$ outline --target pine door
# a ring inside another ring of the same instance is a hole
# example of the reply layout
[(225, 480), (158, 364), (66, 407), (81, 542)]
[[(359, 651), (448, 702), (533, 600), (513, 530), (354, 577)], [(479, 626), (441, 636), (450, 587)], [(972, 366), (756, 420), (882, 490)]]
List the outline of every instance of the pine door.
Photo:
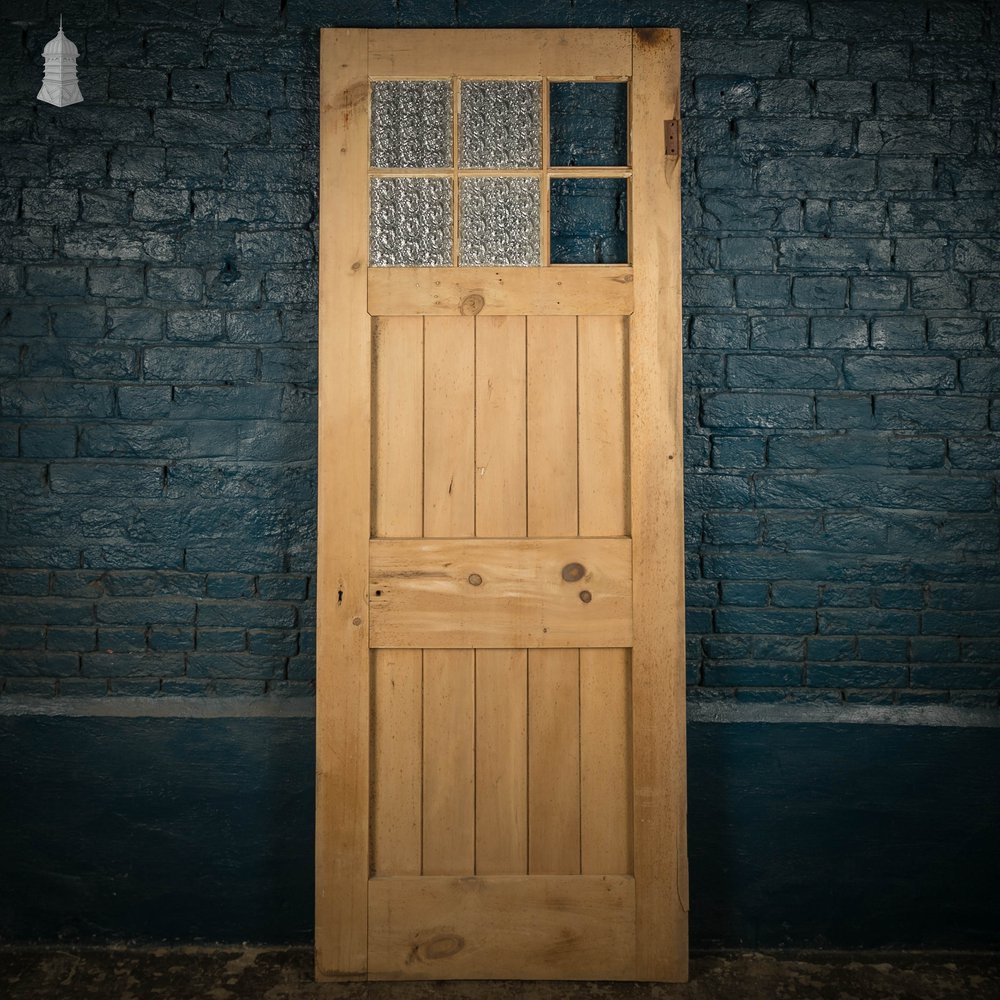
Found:
[(685, 979), (687, 964), (679, 234), (678, 33), (672, 30), (328, 30), (322, 32), (316, 948), (320, 979)]

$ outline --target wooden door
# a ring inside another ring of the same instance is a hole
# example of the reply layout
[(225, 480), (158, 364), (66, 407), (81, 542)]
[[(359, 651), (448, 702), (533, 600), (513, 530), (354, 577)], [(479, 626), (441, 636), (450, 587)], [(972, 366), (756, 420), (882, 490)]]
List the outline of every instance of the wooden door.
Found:
[[(671, 136), (678, 117), (679, 38), (674, 30), (332, 30), (322, 32), (316, 974), (325, 979), (515, 978), (684, 980), (687, 967), (684, 711), (679, 155)], [(628, 138), (619, 161), (589, 154), (569, 163), (554, 125), (572, 83), (614, 85), (627, 94)], [(629, 231), (617, 264), (564, 263), (563, 193), (609, 183), (624, 193)]]

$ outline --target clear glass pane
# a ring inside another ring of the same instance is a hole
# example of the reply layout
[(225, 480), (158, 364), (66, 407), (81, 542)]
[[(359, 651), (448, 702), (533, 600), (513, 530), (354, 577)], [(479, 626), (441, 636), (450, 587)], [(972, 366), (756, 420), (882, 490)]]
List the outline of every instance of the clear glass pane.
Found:
[(450, 81), (374, 81), (371, 86), (371, 166), (378, 168), (435, 168), (452, 166), (452, 89)]
[(572, 178), (552, 180), (550, 188), (550, 246), (551, 262), (555, 264), (566, 263), (601, 264), (628, 263), (627, 204), (627, 181), (623, 178)]
[(565, 82), (550, 84), (550, 164), (554, 166), (620, 166), (628, 163), (627, 86), (624, 82), (614, 83)]
[(460, 167), (476, 169), (495, 169), (537, 168), (541, 166), (540, 120), (540, 83), (536, 81), (509, 81), (501, 80), (469, 81), (462, 81), (459, 129)]
[(460, 263), (465, 266), (530, 266), (539, 264), (540, 228), (540, 185), (535, 177), (463, 177), (460, 182)]
[(450, 266), (452, 262), (452, 184), (451, 178), (412, 177), (374, 177), (370, 183), (370, 265), (375, 266)]

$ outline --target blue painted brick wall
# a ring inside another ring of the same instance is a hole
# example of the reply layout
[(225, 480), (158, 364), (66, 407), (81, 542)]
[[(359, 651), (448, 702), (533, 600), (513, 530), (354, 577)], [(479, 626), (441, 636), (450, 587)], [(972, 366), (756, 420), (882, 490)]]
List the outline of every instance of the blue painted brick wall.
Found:
[[(319, 25), (674, 25), (683, 31), (684, 227), (689, 676), (694, 698), (997, 704), (1000, 675), (1000, 581), (997, 482), (1000, 459), (1000, 250), (997, 185), (1000, 12), (995, 2), (860, 2), (856, 0), (682, 0), (672, 3), (296, 0), (69, 0), (44, 4), (8, 0), (0, 34), (0, 662), (4, 696), (307, 693), (314, 677), (317, 75)], [(42, 51), (61, 12), (80, 53), (83, 104), (59, 110), (36, 102)]]

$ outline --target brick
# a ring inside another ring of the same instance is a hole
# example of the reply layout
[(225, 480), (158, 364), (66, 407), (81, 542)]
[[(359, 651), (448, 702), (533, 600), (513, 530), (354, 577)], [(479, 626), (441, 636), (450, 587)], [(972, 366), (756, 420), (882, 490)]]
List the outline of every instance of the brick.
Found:
[(187, 221), (190, 217), (190, 197), (187, 191), (181, 190), (138, 188), (134, 193), (133, 216), (137, 221), (150, 222), (170, 222)]
[(115, 148), (111, 154), (109, 172), (112, 179), (126, 181), (151, 183), (162, 180), (164, 175), (165, 154), (163, 148), (126, 145)]
[(821, 115), (846, 116), (866, 116), (871, 113), (873, 102), (872, 85), (866, 81), (828, 80), (819, 80), (816, 84), (816, 113)]
[(725, 581), (721, 587), (721, 604), (764, 608), (768, 602), (768, 585), (763, 582), (753, 582), (741, 581), (733, 582)]
[(103, 307), (91, 306), (76, 307), (70, 306), (58, 306), (52, 310), (52, 330), (57, 337), (65, 339), (99, 340), (104, 337), (106, 330), (106, 311)]
[(698, 76), (694, 81), (695, 106), (700, 113), (728, 115), (735, 112), (752, 110), (757, 102), (758, 88), (756, 81), (746, 76)]
[(754, 663), (746, 664), (707, 665), (704, 672), (704, 684), (711, 686), (718, 685), (730, 687), (753, 687), (762, 686), (787, 687), (801, 683), (802, 667), (786, 664)]
[(79, 215), (79, 196), (76, 189), (46, 188), (24, 188), (21, 195), (22, 213), (24, 219), (35, 222), (49, 222), (61, 224), (73, 223)]
[(777, 80), (762, 80), (759, 84), (758, 110), (764, 114), (809, 115), (812, 108), (813, 94), (808, 81), (799, 79), (779, 79)]
[(77, 297), (85, 294), (86, 269), (80, 265), (31, 265), (25, 268), (26, 288), (28, 294), (49, 297)]
[(868, 39), (886, 37), (922, 37), (925, 30), (925, 18), (923, 9), (904, 0), (884, 0), (876, 6), (864, 0), (819, 0), (811, 4), (812, 16), (812, 30), (815, 38), (850, 39)]
[(968, 437), (953, 437), (949, 439), (948, 456), (953, 467), (961, 469), (976, 469), (988, 472), (1000, 467), (1000, 443), (995, 436), (970, 436)]
[(964, 689), (975, 688), (995, 690), (1000, 687), (1000, 666), (985, 667), (976, 667), (965, 665), (951, 667), (914, 664), (911, 668), (911, 684), (915, 687), (923, 687), (949, 689), (955, 688)]
[(842, 309), (847, 305), (848, 279), (840, 276), (797, 276), (793, 279), (792, 290), (792, 301), (796, 307), (808, 309)]
[(53, 255), (53, 230), (51, 226), (0, 225), (0, 259), (24, 263), (51, 259)]
[(852, 45), (851, 71), (858, 79), (882, 79), (905, 80), (909, 77), (910, 61), (910, 46), (904, 43), (890, 44), (860, 42)]
[(816, 612), (810, 609), (753, 608), (749, 609), (719, 608), (714, 613), (717, 627), (719, 632), (750, 633), (767, 633), (805, 635), (814, 633), (816, 629)]
[(905, 119), (860, 121), (857, 146), (858, 152), (900, 155), (932, 155), (967, 154), (973, 152), (974, 140), (972, 129), (967, 123), (929, 120), (925, 119), (910, 122)]
[(23, 458), (58, 458), (73, 457), (76, 453), (76, 445), (77, 431), (74, 425), (48, 425), (32, 424), (22, 428), (20, 436), (20, 453)]
[(753, 349), (768, 350), (790, 350), (806, 347), (808, 343), (808, 322), (804, 316), (756, 316), (751, 318), (751, 340), (750, 345)]
[(876, 110), (878, 115), (884, 117), (896, 117), (923, 116), (927, 114), (930, 102), (930, 89), (929, 84), (908, 80), (907, 81), (877, 82), (876, 87)]
[(714, 468), (737, 468), (742, 469), (763, 468), (766, 463), (766, 442), (764, 438), (748, 437), (728, 437), (713, 435), (711, 442), (711, 463)]
[(747, 428), (792, 427), (804, 428), (813, 426), (813, 402), (811, 396), (795, 394), (737, 392), (706, 396), (703, 402), (702, 421), (706, 426), (732, 429)]
[(121, 265), (95, 265), (87, 268), (87, 282), (89, 293), (93, 296), (130, 300), (141, 298), (144, 293), (144, 273), (141, 265), (119, 264)]
[(5, 415), (52, 418), (65, 417), (80, 419), (87, 417), (109, 417), (113, 415), (113, 396), (110, 386), (79, 383), (60, 383), (23, 380), (0, 383), (0, 406)]
[(734, 287), (733, 280), (726, 276), (689, 274), (684, 277), (683, 291), (685, 307), (690, 308), (712, 308), (729, 307), (734, 304)]
[(990, 394), (1000, 392), (1000, 358), (963, 358), (960, 363), (962, 391), (968, 392)]
[(702, 155), (697, 158), (697, 177), (701, 190), (750, 191), (754, 185), (752, 165), (741, 158), (711, 155)]
[(906, 686), (908, 679), (907, 667), (899, 665), (873, 665), (857, 666), (846, 664), (830, 665), (810, 664), (807, 673), (807, 684), (823, 687), (869, 688)]
[(173, 267), (149, 266), (147, 276), (147, 290), (150, 298), (174, 301), (200, 301), (203, 293), (204, 277), (202, 270), (191, 267)]
[(1000, 217), (996, 204), (991, 199), (975, 197), (966, 197), (958, 199), (946, 199), (895, 200), (889, 203), (890, 220), (894, 231), (899, 233), (920, 232), (942, 232), (952, 235), (962, 232), (980, 233), (989, 232), (997, 225)]
[(280, 73), (264, 71), (237, 71), (230, 74), (230, 92), (232, 103), (237, 106), (268, 110), (286, 105), (284, 77)]
[(237, 246), (242, 258), (248, 263), (258, 263), (270, 266), (277, 264), (287, 264), (315, 260), (315, 245), (311, 233), (298, 230), (257, 230), (237, 233)]
[(851, 308), (862, 310), (903, 310), (907, 304), (907, 278), (887, 275), (872, 275), (851, 277)]
[(217, 310), (198, 309), (200, 310), (171, 310), (166, 313), (166, 332), (168, 340), (192, 342), (211, 342), (223, 339), (223, 314)]
[(157, 103), (167, 99), (168, 77), (166, 72), (159, 72), (148, 69), (136, 69), (113, 67), (109, 71), (108, 96), (113, 100), (121, 100), (131, 103)]
[(844, 371), (847, 387), (851, 389), (885, 390), (902, 390), (955, 389), (957, 384), (956, 364), (953, 359), (940, 357), (892, 356), (880, 354), (848, 358), (844, 362)]
[(974, 279), (972, 285), (972, 305), (974, 309), (986, 312), (1000, 312), (1000, 278), (986, 278), (982, 279)]
[(165, 143), (220, 145), (232, 143), (258, 143), (268, 140), (268, 119), (262, 112), (243, 109), (239, 111), (182, 109), (157, 109), (154, 113), (154, 133), (157, 139)]
[(939, 271), (951, 267), (952, 251), (950, 241), (943, 239), (903, 239), (896, 240), (895, 262), (898, 269), (910, 271)]
[(866, 434), (828, 435), (779, 435), (770, 438), (768, 449), (768, 466), (776, 468), (826, 468), (876, 465), (894, 468), (943, 468), (945, 455), (945, 444), (942, 438), (902, 438)]
[(878, 317), (873, 320), (871, 326), (871, 346), (876, 349), (887, 350), (921, 350), (926, 346), (925, 321), (921, 316), (898, 316), (896, 317)]
[(146, 231), (108, 226), (89, 226), (73, 227), (63, 233), (62, 246), (64, 256), (86, 260), (137, 260), (168, 261), (173, 258), (175, 250), (173, 237), (166, 232)]
[(81, 190), (80, 195), (80, 217), (82, 221), (90, 223), (129, 224), (132, 202), (130, 192), (116, 189), (96, 189), (94, 190)]
[(827, 41), (819, 42), (807, 40), (794, 42), (792, 50), (792, 68), (795, 75), (810, 79), (841, 76), (846, 74), (848, 69), (849, 49), (846, 44), (836, 41)]
[(178, 69), (170, 73), (170, 99), (175, 102), (184, 103), (224, 103), (226, 99), (226, 75), (223, 70)]
[(937, 350), (983, 350), (986, 345), (986, 326), (984, 320), (977, 318), (939, 317), (930, 317), (927, 322), (928, 332), (928, 347)]
[(159, 311), (146, 308), (122, 308), (112, 307), (107, 310), (108, 335), (116, 340), (129, 341), (157, 341), (163, 338), (163, 315)]
[(878, 189), (886, 191), (900, 191), (911, 192), (921, 190), (930, 190), (933, 186), (934, 180), (933, 163), (925, 159), (903, 158), (882, 155), (877, 158), (878, 170)]
[(733, 315), (722, 315), (703, 314), (694, 317), (692, 324), (691, 345), (698, 349), (728, 348), (744, 348), (748, 346), (749, 338), (748, 323), (746, 317)]
[(814, 119), (792, 119), (785, 117), (762, 117), (758, 119), (737, 119), (737, 146), (742, 150), (775, 153), (779, 151), (833, 155), (844, 155), (852, 151), (852, 129), (849, 123)]
[(776, 159), (764, 159), (760, 166), (758, 184), (761, 192), (777, 192), (826, 193), (846, 191), (855, 192), (875, 190), (876, 165), (874, 159), (856, 157), (805, 155), (797, 156), (793, 155)]
[(948, 396), (933, 396), (914, 394), (902, 396), (880, 395), (875, 397), (875, 423), (879, 427), (935, 432), (955, 430), (967, 433), (986, 429), (987, 408), (985, 400), (972, 397)]
[(147, 347), (143, 353), (143, 372), (146, 378), (156, 381), (181, 382), (211, 382), (228, 383), (251, 380), (255, 376), (256, 364), (255, 351), (231, 348), (224, 350), (214, 348), (181, 346)]
[(825, 349), (834, 348), (863, 349), (868, 346), (868, 324), (863, 318), (830, 316), (812, 318), (810, 325), (810, 342), (812, 347)]
[(783, 355), (752, 354), (748, 355), (730, 355), (727, 362), (727, 382), (730, 388), (766, 388), (787, 389), (834, 388), (838, 385), (840, 378), (838, 365), (826, 357), (798, 357)]
[(825, 239), (792, 237), (779, 240), (779, 268), (828, 271), (834, 269), (853, 271), (889, 270), (891, 257), (890, 241), (884, 239), (832, 238)]
[(773, 262), (775, 249), (773, 240), (760, 237), (729, 237), (720, 240), (720, 259), (722, 268), (759, 270), (771, 268)]
[(791, 278), (781, 275), (741, 275), (736, 278), (736, 302), (740, 308), (780, 308), (787, 307), (790, 301)]

